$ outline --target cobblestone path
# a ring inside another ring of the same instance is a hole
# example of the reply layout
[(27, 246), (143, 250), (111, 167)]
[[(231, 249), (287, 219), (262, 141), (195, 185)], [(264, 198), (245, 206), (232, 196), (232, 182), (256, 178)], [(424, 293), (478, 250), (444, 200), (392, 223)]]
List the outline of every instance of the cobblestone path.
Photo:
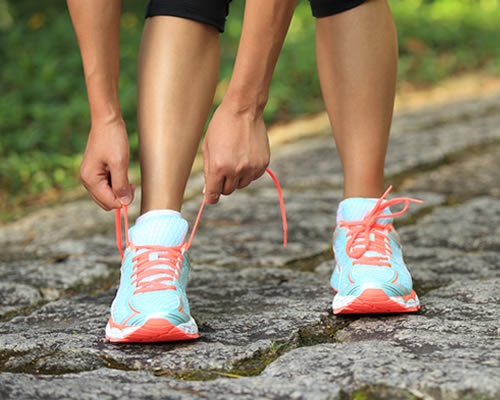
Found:
[[(499, 399), (500, 391), (500, 95), (396, 115), (387, 161), (387, 181), (395, 186), (394, 193), (424, 199), (424, 206), (415, 205), (396, 223), (405, 246), (405, 254), (423, 305), (420, 312), (410, 315), (333, 317), (330, 306), (333, 294), (328, 284), (333, 265), (330, 240), (342, 186), (341, 168), (330, 133), (281, 146), (273, 156), (271, 167), (283, 185), (289, 221), (289, 247), (281, 247), (282, 232), (278, 201), (272, 181), (268, 177), (206, 209), (192, 247), (191, 258), (194, 267), (188, 296), (201, 333), (199, 341), (145, 345), (112, 345), (104, 340), (104, 329), (119, 275), (119, 256), (115, 246), (112, 215), (99, 210), (89, 199), (39, 211), (0, 228), (0, 399), (92, 399), (144, 398), (151, 399), (243, 398), (344, 399)], [(193, 195), (182, 212), (192, 223), (200, 203), (201, 195)], [(200, 193), (201, 176), (192, 178), (189, 193)], [(137, 198), (131, 214), (137, 216)]]

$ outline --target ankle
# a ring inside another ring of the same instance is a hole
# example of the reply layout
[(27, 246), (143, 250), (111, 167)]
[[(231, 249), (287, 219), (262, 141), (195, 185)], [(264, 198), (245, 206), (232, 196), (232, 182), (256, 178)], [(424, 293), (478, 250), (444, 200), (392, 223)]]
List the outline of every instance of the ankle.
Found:
[(385, 191), (383, 181), (381, 184), (371, 185), (344, 185), (343, 200), (350, 198), (358, 198), (377, 199), (381, 197)]

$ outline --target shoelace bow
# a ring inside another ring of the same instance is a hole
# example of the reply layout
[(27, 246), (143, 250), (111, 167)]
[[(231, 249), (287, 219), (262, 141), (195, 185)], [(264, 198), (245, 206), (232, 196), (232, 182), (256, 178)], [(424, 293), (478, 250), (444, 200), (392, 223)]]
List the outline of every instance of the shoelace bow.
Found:
[[(123, 210), (125, 237), (125, 246), (135, 250), (143, 250), (131, 259), (135, 263), (131, 277), (133, 280), (132, 284), (138, 288), (133, 294), (152, 291), (169, 289), (176, 290), (176, 286), (164, 282), (167, 281), (172, 281), (180, 279), (181, 269), (180, 265), (184, 260), (184, 255), (191, 245), (206, 202), (204, 198), (194, 224), (188, 241), (179, 246), (167, 246), (151, 245), (137, 246), (129, 242), (128, 227), (128, 208), (126, 204), (122, 206)], [(287, 246), (287, 224), (286, 215), (282, 191), (278, 179), (269, 169), (265, 169), (272, 179), (278, 192), (283, 226), (283, 245)], [(117, 245), (122, 261), (124, 257), (121, 216), (121, 208), (115, 209), (115, 228)], [(144, 280), (155, 275), (162, 275), (157, 278), (150, 280)], [(157, 259), (150, 259), (150, 255), (157, 253)], [(158, 267), (163, 265), (163, 269)]]
[[(388, 237), (392, 224), (385, 225), (377, 223), (377, 219), (388, 218), (395, 218), (404, 214), (408, 210), (410, 202), (422, 204), (423, 201), (406, 197), (396, 198), (390, 200), (384, 201), (392, 188), (391, 185), (380, 198), (370, 213), (366, 215), (362, 221), (341, 221), (338, 226), (348, 228), (346, 251), (349, 257), (357, 259), (353, 263), (353, 265), (373, 265), (390, 267), (389, 258), (392, 254), (392, 251)], [(405, 205), (401, 211), (391, 214), (381, 215), (386, 208), (403, 202)], [(369, 251), (373, 251), (381, 255), (379, 256), (366, 256), (365, 253)]]

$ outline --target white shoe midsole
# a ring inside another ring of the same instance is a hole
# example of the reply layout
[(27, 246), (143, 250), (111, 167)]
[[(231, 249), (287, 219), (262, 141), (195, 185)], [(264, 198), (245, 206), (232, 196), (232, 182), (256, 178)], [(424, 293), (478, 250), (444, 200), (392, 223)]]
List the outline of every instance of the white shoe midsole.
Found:
[(190, 334), (197, 334), (198, 332), (198, 328), (196, 323), (195, 321), (191, 316), (191, 319), (187, 322), (176, 326), (178, 328), (184, 331), (185, 333)]
[(415, 299), (411, 298), (406, 301), (405, 301), (403, 297), (389, 297), (389, 299), (407, 308), (411, 308), (416, 307), (420, 304), (418, 296), (415, 293)]
[(333, 309), (338, 309), (346, 306), (353, 302), (357, 297), (358, 296), (341, 296), (337, 294), (334, 297), (332, 304)]
[(127, 327), (123, 329), (121, 329), (114, 327), (112, 328), (108, 321), (106, 328), (106, 336), (110, 338), (117, 339), (122, 339), (133, 333), (135, 331), (141, 327)]

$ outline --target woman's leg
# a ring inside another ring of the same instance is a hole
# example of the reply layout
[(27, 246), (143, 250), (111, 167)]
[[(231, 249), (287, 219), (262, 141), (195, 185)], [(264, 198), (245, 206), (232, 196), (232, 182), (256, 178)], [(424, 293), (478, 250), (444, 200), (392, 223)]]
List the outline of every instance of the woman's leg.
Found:
[(187, 181), (214, 95), (218, 77), (219, 63), (219, 32), (212, 26), (187, 19), (168, 16), (155, 16), (146, 20), (140, 50), (138, 81), (138, 121), (142, 183), (142, 195), (141, 214), (154, 209), (167, 209), (180, 210)]
[[(148, 18), (145, 25), (140, 52), (138, 83), (138, 117), (143, 195), (141, 209), (142, 214), (151, 210), (180, 210), (184, 191), (212, 100), (218, 75), (219, 55), (219, 34), (215, 27), (185, 18), (162, 15)], [(120, 286), (111, 309), (111, 317), (106, 328), (106, 337), (112, 342), (151, 342), (193, 339), (198, 337), (198, 328), (190, 313), (188, 301), (185, 291), (189, 273), (189, 265), (184, 257), (176, 258), (175, 252), (161, 252), (162, 256), (140, 259), (137, 246), (144, 246), (157, 254), (156, 246), (177, 247), (183, 243), (188, 226), (187, 222), (173, 212), (159, 212), (139, 219), (129, 231), (130, 240), (135, 246), (129, 247), (122, 262)], [(177, 12), (182, 4), (168, 1), (150, 1), (148, 14), (155, 9), (159, 12), (166, 12), (168, 6), (175, 6)], [(173, 264), (177, 265), (174, 275), (166, 275), (174, 270)]]
[[(384, 162), (392, 117), (397, 67), (397, 41), (394, 23), (386, 0), (368, 0), (347, 11), (317, 20), (317, 36), (318, 64), (323, 93), (344, 170), (344, 199), (339, 205), (333, 243), (336, 262), (336, 267), (331, 279), (331, 285), (337, 292), (332, 305), (334, 314), (414, 312), (420, 308), (418, 297), (413, 289), (411, 277), (405, 265), (399, 240), (393, 225), (389, 204), (407, 204), (416, 200), (400, 198), (384, 201)], [(358, 4), (358, 0), (344, 0), (350, 4)]]
[(368, 0), (362, 4), (345, 12), (317, 19), (317, 62), (323, 95), (340, 157), (344, 168), (344, 197), (365, 197), (378, 198), (384, 192), (384, 163), (394, 103), (398, 53), (396, 31), (390, 10), (386, 0)]

